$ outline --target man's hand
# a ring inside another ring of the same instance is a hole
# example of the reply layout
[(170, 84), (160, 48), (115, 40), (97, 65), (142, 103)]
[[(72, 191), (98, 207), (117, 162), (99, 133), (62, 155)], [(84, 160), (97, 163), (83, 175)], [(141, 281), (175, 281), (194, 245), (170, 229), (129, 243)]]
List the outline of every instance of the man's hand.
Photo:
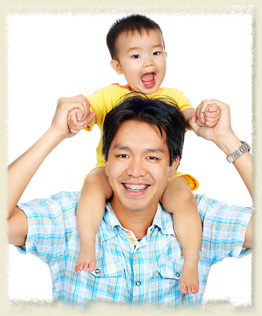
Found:
[(228, 105), (220, 101), (214, 99), (206, 100), (201, 102), (197, 109), (205, 108), (208, 106), (213, 107), (219, 107), (220, 116), (216, 124), (212, 127), (207, 126), (207, 124), (199, 124), (198, 121), (197, 110), (189, 122), (192, 129), (197, 135), (205, 139), (210, 140), (216, 143), (220, 147), (219, 143), (227, 137), (233, 133), (231, 126), (230, 109)]
[(217, 123), (219, 119), (221, 111), (220, 107), (215, 103), (214, 104), (214, 100), (204, 100), (206, 101), (202, 101), (198, 107), (196, 109), (197, 123), (201, 126), (214, 127)]
[(76, 134), (90, 123), (95, 116), (95, 112), (89, 112), (89, 103), (87, 99), (82, 95), (71, 97), (63, 97), (58, 100), (57, 107), (52, 123), (51, 127), (60, 133), (64, 138), (71, 137)]

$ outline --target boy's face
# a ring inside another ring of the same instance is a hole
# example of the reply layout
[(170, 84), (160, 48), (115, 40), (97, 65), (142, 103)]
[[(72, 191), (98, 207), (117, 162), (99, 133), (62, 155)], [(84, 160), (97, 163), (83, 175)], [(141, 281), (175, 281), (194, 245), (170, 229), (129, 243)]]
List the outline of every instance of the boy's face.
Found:
[(117, 55), (118, 60), (112, 60), (111, 65), (116, 71), (119, 74), (124, 74), (128, 84), (131, 88), (132, 91), (145, 93), (146, 94), (151, 94), (159, 89), (165, 77), (166, 71), (166, 57), (167, 55), (164, 49), (162, 34), (159, 30), (150, 30), (148, 34), (145, 30), (141, 34), (137, 31), (120, 34), (116, 41)]

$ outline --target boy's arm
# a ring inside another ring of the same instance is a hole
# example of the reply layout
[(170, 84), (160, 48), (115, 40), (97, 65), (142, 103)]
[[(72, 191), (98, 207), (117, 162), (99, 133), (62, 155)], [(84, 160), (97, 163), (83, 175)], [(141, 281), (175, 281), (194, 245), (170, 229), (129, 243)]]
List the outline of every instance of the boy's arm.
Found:
[(24, 191), (34, 175), (42, 163), (53, 149), (65, 139), (74, 135), (73, 133), (70, 133), (67, 122), (68, 115), (71, 110), (76, 107), (76, 102), (71, 102), (66, 98), (59, 98), (56, 111), (50, 127), (36, 143), (28, 150), (11, 164), (8, 168), (8, 211), (7, 218), (9, 226), (9, 242), (18, 245), (24, 245), (27, 233), (27, 219), (23, 212), (17, 207), (17, 205)]
[(195, 110), (191, 108), (192, 109), (186, 109), (182, 111), (183, 114), (185, 118), (186, 125), (186, 129), (190, 130), (192, 129), (189, 123), (190, 119), (191, 119), (195, 112)]
[[(175, 231), (178, 236), (184, 236), (185, 227), (181, 225), (178, 222), (187, 223), (194, 231), (194, 233), (191, 229), (191, 232), (194, 237), (194, 244), (187, 248), (189, 251), (194, 250), (191, 252), (198, 254), (200, 246), (201, 240), (201, 223), (196, 203), (195, 198), (187, 181), (183, 176), (172, 179), (168, 184), (161, 198), (161, 201), (166, 210), (173, 214), (174, 221)], [(188, 240), (186, 235), (180, 242), (183, 249), (183, 242)]]

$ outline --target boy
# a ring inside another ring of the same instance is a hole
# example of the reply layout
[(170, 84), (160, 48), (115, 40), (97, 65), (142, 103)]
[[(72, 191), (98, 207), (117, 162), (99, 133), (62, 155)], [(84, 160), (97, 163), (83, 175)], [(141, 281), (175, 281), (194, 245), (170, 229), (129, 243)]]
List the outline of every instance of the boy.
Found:
[[(132, 15), (114, 22), (107, 35), (107, 44), (112, 58), (110, 65), (119, 74), (124, 74), (128, 86), (122, 86), (115, 84), (96, 91), (94, 95), (88, 95), (83, 102), (83, 109), (76, 109), (70, 112), (68, 119), (68, 124), (71, 132), (76, 132), (83, 128), (91, 130), (94, 124), (98, 125), (101, 131), (101, 138), (97, 150), (98, 161), (95, 169), (86, 177), (77, 209), (77, 222), (80, 238), (80, 250), (74, 271), (88, 270), (93, 271), (96, 265), (95, 252), (95, 239), (97, 230), (104, 213), (106, 199), (111, 197), (112, 191), (104, 171), (105, 162), (101, 151), (104, 116), (115, 106), (117, 100), (132, 91), (150, 96), (165, 95), (172, 97), (183, 112), (187, 128), (190, 128), (188, 122), (195, 112), (187, 98), (178, 89), (160, 88), (166, 73), (166, 54), (162, 32), (158, 24), (144, 16), (138, 15)], [(182, 174), (177, 172), (174, 178), (167, 187), (162, 197), (161, 201), (166, 209), (173, 214), (174, 224), (174, 229), (183, 250), (184, 260), (182, 275), (180, 281), (180, 289), (183, 294), (190, 293), (196, 294), (199, 290), (198, 273), (198, 265), (202, 228), (194, 197), (191, 191), (198, 187), (197, 181), (191, 176)], [(219, 108), (208, 103), (206, 107), (199, 107), (196, 112), (199, 119), (199, 124), (215, 125), (220, 115)], [(145, 187), (138, 185), (134, 185), (123, 188), (136, 194), (136, 192), (146, 191)], [(96, 116), (90, 125), (86, 126), (86, 116), (94, 111)], [(147, 158), (154, 163), (154, 157)], [(138, 182), (141, 170), (137, 173)]]

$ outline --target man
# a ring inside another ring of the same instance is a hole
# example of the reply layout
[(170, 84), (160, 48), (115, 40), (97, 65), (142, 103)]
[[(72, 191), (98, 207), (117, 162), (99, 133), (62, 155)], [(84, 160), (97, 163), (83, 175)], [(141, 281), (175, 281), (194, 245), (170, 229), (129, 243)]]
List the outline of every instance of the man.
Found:
[[(21, 196), (32, 177), (49, 153), (66, 138), (72, 136), (69, 132), (66, 117), (75, 104), (60, 98), (51, 127), (47, 131), (30, 149), (9, 166), (9, 204), (8, 211), (9, 233), (9, 242), (20, 247), (21, 251), (35, 254), (49, 265), (52, 277), (54, 298), (62, 301), (75, 303), (83, 306), (96, 299), (117, 302), (123, 302), (167, 304), (173, 306), (200, 304), (211, 265), (229, 256), (237, 257), (248, 252), (252, 244), (251, 209), (231, 206), (197, 195), (196, 199), (203, 226), (202, 244), (200, 252), (199, 270), (200, 286), (199, 293), (195, 295), (181, 294), (179, 287), (179, 281), (183, 264), (183, 255), (172, 226), (172, 216), (163, 209), (159, 203), (159, 199), (176, 169), (182, 154), (185, 124), (183, 116), (177, 108), (157, 99), (151, 100), (138, 96), (125, 100), (108, 114), (104, 126), (103, 150), (106, 160), (106, 172), (114, 193), (106, 208), (104, 217), (99, 229), (96, 240), (97, 265), (94, 272), (83, 271), (79, 273), (74, 273), (74, 267), (79, 248), (79, 236), (77, 231), (75, 212), (80, 192), (61, 192), (47, 199), (34, 201), (16, 206)], [(231, 129), (229, 107), (224, 103), (214, 100), (212, 101), (221, 108), (221, 117), (215, 128), (201, 127), (196, 123), (196, 114), (191, 120), (192, 129), (200, 136), (212, 141), (228, 156), (243, 145)], [(252, 159), (246, 146), (233, 162), (251, 194), (251, 177)]]

